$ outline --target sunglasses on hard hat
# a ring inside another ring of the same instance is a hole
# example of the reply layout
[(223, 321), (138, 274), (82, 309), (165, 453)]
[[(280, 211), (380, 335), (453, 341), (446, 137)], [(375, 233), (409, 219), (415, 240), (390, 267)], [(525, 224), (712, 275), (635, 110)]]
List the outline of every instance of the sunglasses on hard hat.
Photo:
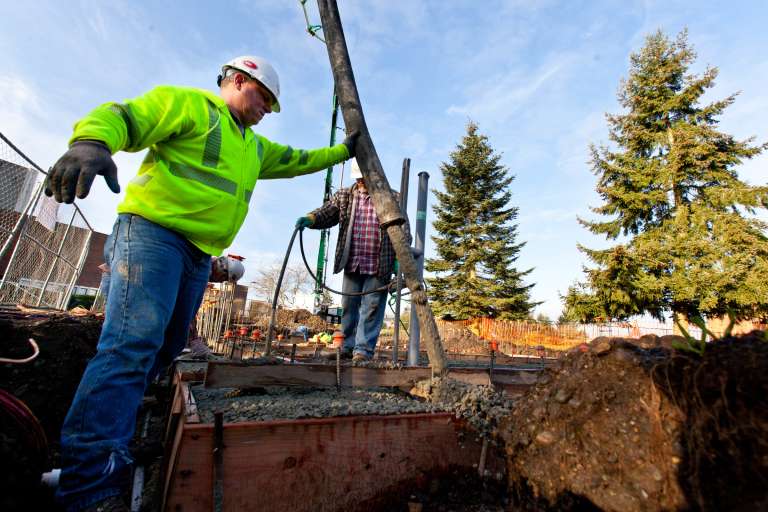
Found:
[(270, 91), (265, 87), (264, 87), (260, 81), (251, 77), (248, 77), (249, 80), (254, 82), (259, 90), (259, 91), (267, 105), (273, 105), (277, 102), (274, 97)]
[(229, 67), (220, 78), (217, 85), (221, 85), (221, 78), (225, 78), (237, 73), (238, 73), (248, 81), (255, 83), (266, 104), (273, 105), (277, 102), (275, 97), (273, 95), (258, 79), (254, 78), (248, 73), (240, 69), (232, 67)]

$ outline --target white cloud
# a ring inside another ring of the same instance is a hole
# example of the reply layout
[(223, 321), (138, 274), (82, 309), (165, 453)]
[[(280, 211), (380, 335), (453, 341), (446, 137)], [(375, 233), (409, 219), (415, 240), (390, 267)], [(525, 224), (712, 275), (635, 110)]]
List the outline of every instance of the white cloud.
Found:
[(447, 110), (447, 114), (455, 114), (468, 115), (489, 124), (500, 123), (512, 116), (518, 109), (525, 108), (525, 104), (542, 88), (561, 72), (569, 63), (570, 57), (564, 57), (539, 68), (534, 74), (534, 79), (529, 79), (518, 70), (513, 70), (502, 76), (471, 85), (468, 95), (471, 99), (463, 105), (451, 105)]

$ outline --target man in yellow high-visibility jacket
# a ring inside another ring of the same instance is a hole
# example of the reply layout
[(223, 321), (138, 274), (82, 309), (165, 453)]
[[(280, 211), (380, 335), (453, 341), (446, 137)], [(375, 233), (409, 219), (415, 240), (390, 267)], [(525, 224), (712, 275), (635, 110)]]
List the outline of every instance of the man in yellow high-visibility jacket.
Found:
[(111, 157), (114, 152), (149, 150), (137, 174), (128, 184), (125, 200), (118, 207), (118, 219), (105, 246), (105, 260), (112, 270), (104, 325), (96, 354), (88, 365), (62, 429), (62, 471), (57, 498), (69, 510), (118, 511), (128, 510), (119, 497), (133, 461), (128, 448), (146, 385), (183, 349), (192, 317), (199, 306), (209, 276), (211, 255), (217, 256), (232, 243), (245, 218), (257, 179), (287, 178), (314, 172), (354, 156), (357, 133), (350, 134), (341, 145), (311, 150), (299, 150), (270, 141), (248, 129), (270, 112), (279, 112), (279, 84), (276, 72), (266, 60), (251, 56), (234, 59), (223, 66), (219, 79), (220, 95), (197, 89), (160, 86), (137, 98), (98, 107), (75, 125), (69, 148), (50, 171), (45, 191), (58, 201), (70, 203), (87, 195), (96, 175), (102, 175), (113, 192), (119, 192), (116, 167)]

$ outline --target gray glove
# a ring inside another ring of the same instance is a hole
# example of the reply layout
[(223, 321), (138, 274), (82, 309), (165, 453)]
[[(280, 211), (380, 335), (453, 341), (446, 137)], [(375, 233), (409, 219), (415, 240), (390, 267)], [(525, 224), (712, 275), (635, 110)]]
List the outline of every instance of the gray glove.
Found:
[(105, 144), (99, 141), (91, 140), (75, 141), (66, 153), (60, 158), (49, 172), (45, 185), (45, 195), (54, 197), (57, 202), (73, 203), (75, 196), (81, 199), (87, 196), (96, 175), (103, 175), (108, 186), (114, 193), (120, 193), (120, 188), (117, 177), (117, 168), (111, 156), (111, 152)]
[(345, 137), (343, 143), (347, 148), (349, 153), (349, 157), (352, 158), (356, 156), (356, 148), (357, 140), (360, 134), (360, 130), (354, 130)]

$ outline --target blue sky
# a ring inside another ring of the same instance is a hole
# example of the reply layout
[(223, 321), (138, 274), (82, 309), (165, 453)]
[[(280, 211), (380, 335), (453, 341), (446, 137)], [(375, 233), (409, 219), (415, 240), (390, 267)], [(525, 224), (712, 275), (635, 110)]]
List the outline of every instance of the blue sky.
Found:
[[(620, 79), (627, 75), (629, 54), (641, 48), (645, 36), (660, 27), (672, 36), (686, 26), (699, 57), (693, 71), (701, 71), (707, 64), (719, 67), (721, 76), (706, 98), (716, 99), (741, 90), (738, 100), (721, 119), (722, 129), (740, 138), (755, 136), (760, 143), (768, 140), (768, 55), (768, 1), (496, 1), (338, 0), (368, 127), (391, 184), (398, 187), (402, 158), (413, 159), (409, 214), (414, 217), (416, 173), (427, 170), (431, 187), (442, 187), (439, 167), (460, 140), (470, 119), (476, 122), (515, 177), (512, 204), (519, 207), (519, 240), (527, 242), (519, 257), (519, 269), (532, 268), (533, 299), (545, 302), (536, 310), (556, 318), (561, 308), (558, 295), (580, 276), (584, 258), (575, 247), (578, 242), (592, 247), (606, 245), (578, 225), (576, 215), (590, 216), (588, 207), (599, 204), (588, 162), (588, 144), (607, 142), (606, 112), (620, 112), (616, 97)], [(276, 141), (305, 149), (328, 144), (332, 79), (324, 45), (306, 34), (300, 1), (183, 2), (111, 1), (5, 1), (0, 19), (0, 130), (44, 168), (52, 165), (64, 150), (73, 123), (99, 103), (133, 97), (158, 84), (176, 84), (213, 89), (220, 64), (239, 54), (256, 54), (271, 60), (280, 75), (282, 113), (267, 116), (254, 130)], [(255, 276), (255, 269), (282, 258), (296, 218), (321, 202), (324, 173), (288, 180), (259, 182), (251, 203), (251, 211), (230, 252), (246, 256), (246, 281)], [(101, 179), (81, 206), (95, 229), (109, 232), (120, 197), (110, 193)], [(742, 166), (739, 173), (750, 183), (765, 183), (768, 156), (763, 155)], [(122, 185), (134, 175), (142, 155), (116, 155)], [(320, 23), (316, 4), (307, 2), (311, 22)], [(319, 236), (310, 230), (306, 245), (315, 247)], [(435, 252), (428, 240), (427, 255)]]

